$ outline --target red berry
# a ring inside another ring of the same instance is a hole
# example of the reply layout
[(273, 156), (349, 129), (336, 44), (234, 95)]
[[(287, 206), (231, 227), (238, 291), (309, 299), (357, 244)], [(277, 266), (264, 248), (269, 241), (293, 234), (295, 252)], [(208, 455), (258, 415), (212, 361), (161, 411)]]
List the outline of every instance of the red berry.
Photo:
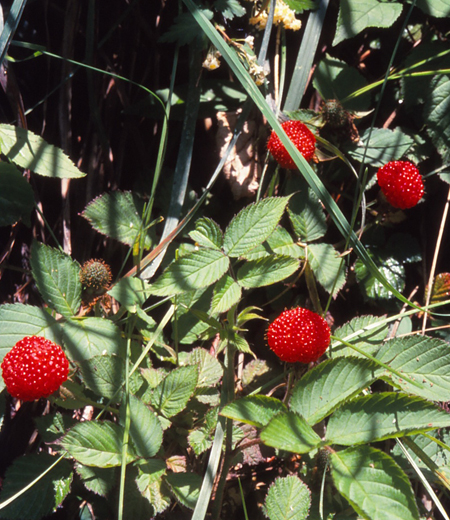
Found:
[(330, 328), (325, 320), (317, 314), (307, 309), (298, 307), (294, 309), (284, 311), (274, 321), (269, 327), (267, 335), (269, 346), (282, 361), (289, 362), (297, 362), (308, 363), (316, 361), (325, 353), (330, 341)]
[[(316, 138), (306, 125), (299, 121), (295, 120), (290, 120), (285, 122), (281, 125), (289, 138), (307, 161), (311, 161), (314, 155)], [(267, 144), (267, 148), (272, 155), (281, 167), (289, 169), (296, 169), (297, 167), (279, 138), (273, 130)]]
[(392, 161), (378, 169), (377, 177), (378, 183), (387, 200), (394, 208), (407, 209), (416, 205), (422, 197), (424, 192), (424, 187), (421, 175), (418, 170), (412, 163), (405, 161)]
[(22, 338), (6, 355), (1, 365), (3, 378), (8, 391), (12, 396), (25, 401), (31, 401), (43, 397), (47, 397), (57, 390), (68, 377), (69, 363), (63, 351), (60, 346), (43, 337), (34, 336)]

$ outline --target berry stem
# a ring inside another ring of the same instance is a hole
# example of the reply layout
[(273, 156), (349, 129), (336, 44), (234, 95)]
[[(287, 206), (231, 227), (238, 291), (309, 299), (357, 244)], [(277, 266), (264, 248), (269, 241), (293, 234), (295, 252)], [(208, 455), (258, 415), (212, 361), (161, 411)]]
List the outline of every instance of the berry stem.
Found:
[(321, 316), (323, 315), (323, 310), (320, 301), (318, 293), (314, 275), (309, 263), (306, 259), (305, 270), (305, 278), (308, 290), (315, 312)]

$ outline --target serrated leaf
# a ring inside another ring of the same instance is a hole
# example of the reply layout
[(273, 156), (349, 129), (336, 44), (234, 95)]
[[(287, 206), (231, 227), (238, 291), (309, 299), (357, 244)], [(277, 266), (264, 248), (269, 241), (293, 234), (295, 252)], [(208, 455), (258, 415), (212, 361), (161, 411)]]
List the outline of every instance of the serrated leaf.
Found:
[[(82, 216), (89, 221), (93, 228), (100, 233), (132, 247), (144, 232), (142, 218), (143, 208), (144, 202), (130, 192), (113, 191), (113, 192), (104, 194), (91, 201), (82, 213)], [(148, 230), (145, 234), (144, 248), (149, 249), (153, 242), (152, 238)]]
[(331, 244), (312, 244), (308, 245), (308, 260), (316, 278), (319, 283), (326, 291), (334, 296), (338, 293), (345, 283), (346, 279), (345, 262), (339, 257), (337, 252)]
[(163, 415), (168, 418), (173, 416), (182, 411), (186, 406), (193, 394), (198, 381), (199, 370), (197, 366), (183, 366), (175, 369), (171, 371), (155, 389), (152, 396), (152, 405)]
[[(117, 402), (121, 401), (121, 390), (125, 380), (125, 361), (121, 356), (101, 355), (80, 362), (80, 367), (82, 379), (86, 386), (99, 396), (109, 399), (115, 398)], [(142, 382), (137, 372), (130, 377), (130, 385), (133, 391), (137, 391)]]
[[(435, 17), (441, 18), (450, 16), (450, 7), (447, 0), (434, 0), (431, 2), (428, 0), (417, 0), (416, 5), (417, 7), (430, 16)], [(409, 4), (413, 0), (407, 0)]]
[(427, 132), (431, 137), (440, 154), (445, 156), (450, 148), (450, 79), (445, 75), (439, 75), (431, 79), (428, 89), (429, 94), (426, 101), (425, 106), (424, 115), (427, 126)]
[(230, 257), (239, 257), (249, 252), (255, 247), (263, 243), (275, 229), (282, 215), (289, 200), (289, 197), (274, 198), (265, 199), (247, 206), (234, 217), (227, 228), (225, 232), (223, 248)]
[(188, 440), (189, 444), (197, 456), (203, 453), (210, 448), (212, 444), (212, 440), (209, 432), (204, 428), (199, 428), (199, 429), (191, 431), (188, 436)]
[[(380, 348), (389, 331), (387, 323), (380, 323), (380, 317), (367, 315), (354, 318), (347, 323), (335, 330), (334, 335), (336, 338), (340, 338), (354, 345), (368, 353), (374, 355)], [(333, 356), (350, 356), (363, 357), (363, 355), (350, 348), (336, 341), (332, 345)]]
[(299, 261), (294, 258), (278, 255), (261, 258), (262, 259), (247, 262), (239, 268), (236, 275), (237, 281), (243, 288), (253, 288), (267, 286), (281, 281), (287, 278), (296, 272), (299, 268)]
[(171, 264), (169, 266), (150, 288), (151, 293), (158, 296), (168, 296), (190, 291), (201, 289), (212, 284), (222, 277), (229, 267), (229, 259), (221, 251), (208, 249), (202, 249), (182, 257)]
[(339, 492), (347, 499), (360, 516), (373, 520), (385, 519), (394, 520), (419, 520), (419, 515), (409, 480), (401, 469), (389, 455), (368, 446), (362, 446), (331, 453), (330, 459), (331, 463), (331, 472), (334, 483)]
[(432, 288), (430, 303), (435, 303), (447, 300), (450, 296), (450, 273), (439, 273), (435, 278)]
[(278, 225), (272, 233), (264, 243), (254, 248), (248, 253), (242, 256), (247, 260), (255, 260), (274, 255), (282, 255), (294, 258), (299, 258), (303, 256), (304, 252), (303, 248), (296, 244), (294, 242), (290, 234), (283, 228)]
[(309, 510), (311, 503), (311, 493), (307, 485), (300, 480), (297, 476), (292, 475), (282, 478), (277, 478), (270, 487), (267, 494), (264, 506), (264, 511), (270, 520), (305, 520), (308, 516)]
[(385, 378), (389, 377), (389, 382), (409, 393), (415, 394), (427, 399), (438, 401), (445, 401), (450, 400), (450, 348), (447, 342), (439, 339), (426, 336), (416, 335), (414, 336), (394, 339), (385, 343), (376, 355), (377, 359), (387, 364), (394, 369), (398, 370), (407, 377), (422, 384), (422, 389), (391, 373), (384, 372)]
[(209, 337), (209, 326), (205, 323), (195, 318), (190, 309), (194, 307), (205, 312), (209, 312), (214, 288), (210, 287), (194, 291), (183, 293), (177, 296), (178, 307), (172, 321), (177, 320), (177, 331), (178, 341), (183, 344), (191, 344), (205, 337)]
[(121, 336), (119, 328), (112, 321), (103, 318), (87, 317), (88, 318), (67, 320), (63, 325), (64, 341), (68, 356), (72, 361), (79, 362), (90, 359), (98, 355), (113, 354), (120, 355), (124, 350), (124, 341)]
[(252, 396), (247, 396), (237, 400), (225, 406), (219, 414), (233, 420), (243, 422), (261, 428), (267, 425), (274, 416), (280, 412), (287, 412), (286, 406), (279, 400), (275, 398), (261, 395), (256, 395)]
[(240, 300), (242, 294), (242, 290), (239, 284), (230, 276), (226, 274), (215, 285), (210, 310), (212, 314), (219, 314), (227, 311)]
[(223, 236), (220, 227), (211, 218), (204, 217), (196, 221), (194, 230), (189, 233), (190, 238), (200, 246), (215, 249), (221, 249), (223, 241)]
[(190, 509), (194, 509), (198, 499), (203, 479), (201, 476), (194, 473), (171, 473), (166, 476), (165, 479), (169, 486), (171, 491), (179, 502)]
[(26, 129), (6, 124), (0, 124), (0, 129), (1, 151), (12, 162), (43, 176), (58, 178), (78, 178), (83, 177), (87, 174), (82, 173), (62, 150), (48, 143), (41, 137)]
[(333, 411), (342, 403), (356, 395), (363, 389), (369, 386), (377, 377), (377, 372), (380, 372), (379, 367), (371, 361), (348, 357), (328, 360), (320, 364), (309, 371), (298, 381), (293, 390), (290, 405), (291, 410), (301, 414), (309, 424), (313, 425), (319, 422)]
[(144, 458), (150, 458), (156, 455), (162, 443), (163, 432), (159, 421), (154, 412), (147, 407), (142, 401), (133, 395), (129, 396), (129, 407), (131, 423), (130, 426), (130, 436), (135, 448), (136, 454)]
[(378, 0), (347, 0), (339, 4), (340, 6), (336, 32), (333, 42), (333, 46), (338, 45), (342, 41), (353, 37), (369, 27), (385, 28), (390, 27), (400, 15), (402, 11), (402, 4), (395, 2), (381, 2)]
[(101, 496), (106, 496), (112, 488), (116, 479), (116, 474), (114, 468), (108, 468), (90, 467), (77, 463), (75, 466), (76, 471), (79, 475), (85, 487), (89, 490)]
[(27, 226), (31, 226), (30, 215), (35, 205), (33, 190), (25, 177), (12, 165), (2, 161), (0, 163), (0, 226), (6, 226), (11, 225), (22, 219)]
[(265, 445), (295, 453), (307, 453), (315, 448), (321, 446), (322, 442), (320, 438), (302, 416), (294, 412), (289, 412), (285, 413), (281, 413), (274, 417), (262, 431), (260, 436)]
[(360, 162), (365, 161), (365, 163), (370, 164), (375, 167), (380, 167), (392, 160), (398, 160), (402, 158), (414, 144), (414, 139), (397, 128), (394, 130), (379, 128), (373, 128), (371, 131), (367, 130), (360, 135), (360, 139), (357, 144), (353, 146), (348, 150), (348, 154), (354, 159)]
[(325, 235), (327, 228), (325, 214), (317, 197), (311, 189), (312, 188), (306, 188), (293, 196), (289, 204), (288, 211), (290, 221), (295, 232), (302, 242), (310, 242), (321, 238)]
[[(62, 460), (40, 479), (33, 486), (7, 506), (1, 510), (1, 517), (10, 520), (39, 520), (53, 512), (61, 503), (69, 492), (72, 479), (71, 467), (68, 461)], [(3, 481), (0, 499), (2, 503), (16, 494), (42, 474), (56, 461), (56, 457), (43, 453), (38, 454), (29, 454), (16, 459), (7, 470)]]
[(142, 465), (139, 465), (139, 474), (136, 479), (136, 483), (140, 492), (150, 503), (154, 510), (154, 514), (161, 513), (169, 507), (171, 500), (167, 487), (164, 481), (161, 480), (166, 470), (164, 462), (156, 459), (153, 459)]
[(285, 2), (288, 7), (294, 11), (298, 14), (300, 14), (304, 12), (302, 11), (308, 10), (312, 10), (317, 8), (317, 4), (315, 0), (286, 0)]
[[(105, 421), (87, 421), (76, 425), (62, 438), (61, 444), (74, 459), (86, 466), (93, 466), (103, 468), (107, 468), (121, 465), (122, 459), (123, 428), (117, 424)], [(136, 454), (131, 452), (131, 447), (128, 445), (127, 463), (131, 462), (136, 459)]]
[(432, 403), (418, 397), (409, 396), (405, 394), (392, 392), (383, 393), (361, 396), (343, 405), (333, 414), (328, 423), (326, 435), (327, 442), (346, 446), (383, 440), (431, 430), (437, 428), (450, 426), (450, 414), (439, 408)]
[(2, 360), (8, 351), (20, 340), (27, 336), (32, 336), (37, 335), (42, 336), (58, 344), (62, 345), (62, 329), (60, 324), (47, 312), (43, 309), (34, 306), (16, 303), (0, 305), (0, 359)]
[(223, 374), (223, 370), (222, 366), (216, 357), (212, 356), (208, 351), (202, 348), (194, 348), (182, 363), (184, 365), (192, 365), (198, 367), (199, 374), (198, 377), (197, 388), (201, 388), (215, 386), (220, 380)]
[(149, 283), (139, 278), (126, 277), (119, 280), (108, 293), (111, 296), (115, 299), (130, 312), (134, 313), (137, 311), (137, 307), (142, 307), (149, 296)]
[(246, 12), (245, 7), (241, 6), (238, 0), (216, 0), (214, 3), (214, 8), (222, 13), (225, 18), (230, 20), (235, 17), (239, 17), (243, 16)]
[(66, 317), (71, 317), (77, 313), (81, 303), (81, 296), (82, 286), (79, 277), (80, 267), (78, 263), (73, 261), (69, 256), (58, 250), (35, 241), (32, 246), (30, 262), (34, 279), (41, 295), (48, 305), (62, 315)]

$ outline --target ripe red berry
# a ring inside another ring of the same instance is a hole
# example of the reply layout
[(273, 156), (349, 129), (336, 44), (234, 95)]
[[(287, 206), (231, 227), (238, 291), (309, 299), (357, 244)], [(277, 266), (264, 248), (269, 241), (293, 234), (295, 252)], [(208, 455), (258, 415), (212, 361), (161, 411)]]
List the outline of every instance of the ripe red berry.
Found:
[(42, 337), (34, 336), (22, 338), (6, 355), (1, 365), (3, 378), (8, 391), (12, 396), (25, 401), (31, 401), (43, 397), (47, 397), (57, 390), (68, 377), (69, 363), (63, 351), (60, 346)]
[(284, 311), (274, 321), (269, 327), (267, 335), (269, 346), (282, 361), (289, 362), (297, 362), (308, 363), (316, 361), (325, 353), (330, 341), (330, 328), (327, 323), (322, 317), (310, 310), (298, 307), (294, 309)]
[(407, 209), (416, 205), (422, 197), (424, 192), (424, 187), (421, 175), (418, 170), (412, 163), (405, 161), (392, 161), (378, 169), (377, 177), (378, 183), (387, 200), (394, 208)]
[[(285, 122), (281, 125), (289, 138), (307, 161), (311, 161), (314, 155), (316, 138), (306, 125), (299, 121), (295, 120), (290, 120)], [(297, 167), (295, 163), (289, 154), (276, 133), (273, 130), (267, 144), (267, 148), (272, 155), (281, 167), (289, 169), (296, 169)]]

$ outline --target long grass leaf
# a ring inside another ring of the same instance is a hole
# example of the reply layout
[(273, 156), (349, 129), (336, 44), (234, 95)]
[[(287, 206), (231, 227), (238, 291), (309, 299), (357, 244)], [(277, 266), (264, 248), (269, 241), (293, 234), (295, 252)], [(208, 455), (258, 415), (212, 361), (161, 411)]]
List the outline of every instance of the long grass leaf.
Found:
[(14, 0), (13, 5), (12, 5), (0, 36), (0, 65), (2, 64), (9, 47), (12, 38), (16, 30), (21, 18), (27, 0)]

